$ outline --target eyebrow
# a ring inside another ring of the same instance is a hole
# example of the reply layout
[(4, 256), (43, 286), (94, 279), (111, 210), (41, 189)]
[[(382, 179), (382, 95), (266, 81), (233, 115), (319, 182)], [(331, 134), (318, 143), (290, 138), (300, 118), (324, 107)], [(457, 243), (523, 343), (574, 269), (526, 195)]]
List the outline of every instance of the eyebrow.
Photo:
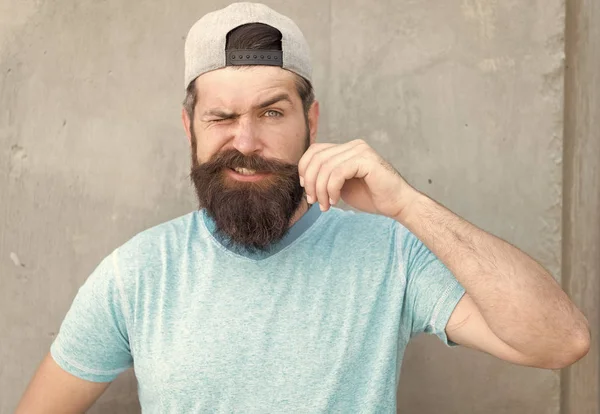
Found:
[[(203, 113), (203, 117), (216, 117), (220, 119), (232, 119), (237, 117), (240, 115), (221, 109), (209, 109)], [(288, 93), (281, 93), (257, 105), (255, 109), (262, 109), (270, 106), (274, 104), (282, 101), (286, 101), (293, 105), (292, 101)]]
[(226, 112), (225, 110), (217, 109), (212, 109), (205, 111), (203, 115), (205, 117), (209, 116), (216, 117), (222, 119), (231, 119), (236, 117), (237, 115), (234, 113)]
[(288, 101), (292, 105), (292, 101), (290, 97), (287, 93), (281, 93), (261, 103), (257, 106), (258, 109), (262, 109), (270, 106), (276, 103), (283, 101)]

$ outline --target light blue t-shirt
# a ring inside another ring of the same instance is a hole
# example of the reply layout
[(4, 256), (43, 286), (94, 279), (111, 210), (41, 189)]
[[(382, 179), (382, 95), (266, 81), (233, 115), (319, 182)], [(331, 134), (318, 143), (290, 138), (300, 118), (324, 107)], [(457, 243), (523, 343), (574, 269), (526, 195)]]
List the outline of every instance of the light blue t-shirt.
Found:
[(243, 249), (232, 249), (215, 231), (214, 223), (204, 211), (194, 212), (140, 233), (103, 260), (79, 291), (50, 350), (54, 360), (67, 372), (89, 381), (108, 382), (133, 365), (137, 379), (141, 406), (144, 413), (395, 413), (397, 384), (405, 347), (411, 337), (422, 332), (434, 333), (448, 344), (444, 326), (465, 291), (449, 271), (417, 238), (395, 221), (384, 217), (333, 209), (323, 214), (315, 204), (268, 253), (253, 254)]

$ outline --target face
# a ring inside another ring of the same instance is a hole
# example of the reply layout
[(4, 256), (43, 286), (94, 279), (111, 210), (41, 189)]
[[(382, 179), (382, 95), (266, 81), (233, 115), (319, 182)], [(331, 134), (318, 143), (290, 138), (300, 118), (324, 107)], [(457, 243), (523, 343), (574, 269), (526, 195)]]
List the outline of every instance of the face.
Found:
[(196, 80), (197, 100), (193, 120), (183, 110), (183, 119), (192, 147), (192, 177), (200, 204), (215, 221), (218, 230), (234, 243), (262, 250), (283, 237), (302, 200), (303, 190), (299, 183), (297, 164), (306, 149), (315, 139), (318, 120), (318, 103), (314, 104), (306, 118), (295, 82), (295, 75), (288, 71), (275, 67), (226, 68), (204, 74)]

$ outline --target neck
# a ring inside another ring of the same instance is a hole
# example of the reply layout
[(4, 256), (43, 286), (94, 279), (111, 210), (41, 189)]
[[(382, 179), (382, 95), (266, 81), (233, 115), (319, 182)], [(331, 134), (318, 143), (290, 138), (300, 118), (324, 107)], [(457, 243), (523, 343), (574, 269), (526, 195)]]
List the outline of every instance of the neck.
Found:
[(304, 197), (303, 198), (299, 206), (290, 221), (289, 227), (291, 227), (309, 210), (310, 206)]

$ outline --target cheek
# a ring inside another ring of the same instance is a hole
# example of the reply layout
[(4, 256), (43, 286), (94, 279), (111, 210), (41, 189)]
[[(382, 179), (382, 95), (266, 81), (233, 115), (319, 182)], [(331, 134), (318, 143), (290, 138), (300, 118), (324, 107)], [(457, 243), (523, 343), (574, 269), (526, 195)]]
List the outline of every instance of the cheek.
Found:
[(307, 149), (308, 129), (303, 117), (301, 120), (295, 120), (283, 126), (282, 130), (278, 131), (277, 138), (270, 147), (278, 153), (283, 155), (286, 160), (293, 163), (297, 163)]
[(206, 134), (206, 131), (204, 131), (200, 134), (196, 135), (195, 155), (197, 160), (201, 163), (208, 161), (220, 150), (221, 146), (221, 142), (218, 136), (211, 136), (211, 134)]
[[(265, 143), (263, 153), (266, 158), (275, 158), (291, 164), (297, 164), (304, 152), (304, 139), (302, 139), (298, 136), (293, 136), (287, 135), (278, 137), (271, 140), (265, 139)], [(302, 144), (298, 141), (302, 140)]]

